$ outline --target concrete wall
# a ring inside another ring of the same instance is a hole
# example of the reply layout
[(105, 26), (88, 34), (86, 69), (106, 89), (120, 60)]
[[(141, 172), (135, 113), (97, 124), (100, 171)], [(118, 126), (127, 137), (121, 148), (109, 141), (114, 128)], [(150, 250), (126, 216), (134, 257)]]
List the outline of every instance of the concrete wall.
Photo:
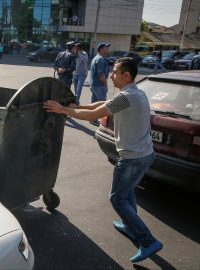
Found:
[[(196, 32), (196, 28), (199, 27), (200, 27), (200, 0), (192, 0), (191, 3), (189, 11), (187, 23), (185, 31), (185, 34), (191, 34)], [(182, 5), (180, 18), (179, 23), (179, 32), (183, 31), (183, 27), (185, 22), (186, 14), (188, 6), (188, 0), (183, 0)]]
[[(101, 5), (99, 13), (99, 21), (97, 31), (97, 33), (123, 34), (136, 35), (140, 34), (140, 28), (143, 10), (144, 0), (140, 1), (133, 1), (127, 0), (123, 1), (124, 5), (120, 4), (120, 6), (117, 1), (101, 0)], [(86, 3), (85, 29), (85, 32), (93, 32), (95, 24), (97, 8), (97, 0), (87, 0)]]
[(97, 37), (97, 43), (95, 44), (101, 43), (99, 42), (111, 43), (111, 46), (109, 48), (110, 51), (121, 50), (130, 51), (131, 35), (123, 35), (105, 34), (98, 34)]

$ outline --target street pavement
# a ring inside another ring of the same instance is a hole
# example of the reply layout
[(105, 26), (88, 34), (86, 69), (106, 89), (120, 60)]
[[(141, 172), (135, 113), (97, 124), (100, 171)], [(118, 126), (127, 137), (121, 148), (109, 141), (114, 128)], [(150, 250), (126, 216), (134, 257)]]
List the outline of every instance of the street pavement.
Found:
[[(112, 179), (113, 166), (109, 164), (105, 156), (101, 151), (94, 137), (96, 127), (85, 121), (81, 121), (71, 118), (66, 121), (61, 158), (56, 183), (54, 189), (60, 197), (61, 203), (54, 213), (50, 213), (46, 208), (41, 197), (38, 201), (31, 203), (31, 213), (18, 208), (14, 213), (26, 233), (35, 255), (35, 270), (120, 270), (124, 269), (149, 270), (163, 269), (168, 270), (200, 270), (200, 235), (199, 230), (200, 226), (199, 213), (199, 194), (189, 192), (157, 182), (146, 177), (137, 189), (138, 209), (139, 214), (148, 225), (153, 233), (165, 245), (159, 253), (144, 261), (133, 265), (129, 260), (137, 250), (136, 245), (113, 229), (112, 220), (118, 219), (110, 204), (108, 196)], [(1, 86), (18, 89), (30, 80), (45, 76), (54, 76), (50, 63), (31, 63), (23, 56), (4, 56), (0, 63), (0, 78)], [(90, 93), (87, 77), (80, 103), (90, 103)], [(109, 92), (108, 97), (110, 97), (117, 91), (109, 79)], [(142, 76), (150, 74), (153, 70), (141, 69)]]

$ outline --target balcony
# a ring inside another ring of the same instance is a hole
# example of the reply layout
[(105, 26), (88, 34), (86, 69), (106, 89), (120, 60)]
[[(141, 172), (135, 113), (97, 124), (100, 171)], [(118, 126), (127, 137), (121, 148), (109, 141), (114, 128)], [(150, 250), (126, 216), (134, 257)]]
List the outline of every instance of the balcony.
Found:
[(84, 26), (84, 20), (81, 18), (76, 17), (78, 16), (74, 16), (71, 18), (63, 18), (61, 22), (61, 25), (65, 25), (76, 26)]
[(55, 20), (50, 24), (49, 29), (52, 32), (57, 32), (74, 31), (82, 31), (84, 27), (84, 20), (81, 18), (77, 18), (79, 17), (73, 18), (74, 17), (70, 18), (61, 18), (57, 20)]

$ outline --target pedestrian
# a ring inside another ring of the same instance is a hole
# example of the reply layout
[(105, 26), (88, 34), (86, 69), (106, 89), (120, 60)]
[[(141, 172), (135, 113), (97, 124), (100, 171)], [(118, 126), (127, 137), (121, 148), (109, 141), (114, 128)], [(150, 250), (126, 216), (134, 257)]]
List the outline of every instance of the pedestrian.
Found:
[(111, 44), (109, 42), (108, 44), (104, 43), (100, 43), (97, 47), (97, 54), (93, 59), (91, 63), (90, 73), (90, 84), (92, 96), (91, 97), (91, 103), (99, 101), (105, 101), (106, 99), (108, 89), (107, 86), (107, 79), (109, 75), (109, 67), (107, 59), (105, 58), (108, 54), (108, 48), (109, 48)]
[(59, 80), (63, 81), (68, 88), (71, 88), (72, 81), (73, 77), (73, 73), (76, 68), (76, 62), (75, 47), (75, 43), (73, 42), (70, 42), (66, 43), (66, 51), (59, 53), (53, 65), (53, 67), (58, 74), (58, 76)]
[(157, 54), (156, 57), (156, 61), (154, 69), (155, 72), (159, 66), (160, 69), (161, 68), (165, 73), (166, 69), (163, 67), (162, 60), (162, 49), (160, 49)]
[(88, 73), (87, 68), (88, 59), (88, 55), (84, 50), (83, 52), (81, 43), (77, 43), (75, 44), (76, 54), (76, 68), (73, 74), (73, 78), (74, 88), (76, 99), (76, 104), (79, 106), (82, 89), (84, 83)]
[(114, 123), (114, 132), (116, 147), (119, 157), (114, 169), (112, 186), (110, 194), (110, 200), (114, 209), (120, 217), (122, 221), (113, 221), (114, 228), (133, 240), (138, 242), (140, 246), (135, 255), (130, 259), (133, 263), (141, 261), (151, 256), (162, 248), (161, 242), (156, 239), (142, 220), (137, 213), (135, 189), (139, 184), (145, 173), (153, 162), (154, 154), (152, 140), (150, 132), (151, 131), (150, 122), (150, 108), (147, 96), (142, 90), (138, 89), (135, 83), (135, 78), (137, 74), (137, 63), (131, 58), (122, 58), (117, 60), (112, 71), (111, 78), (115, 87), (119, 88), (119, 93), (111, 99), (107, 101), (101, 101), (84, 106), (79, 107), (71, 103), (68, 107), (64, 107), (55, 101), (50, 100), (44, 103), (44, 108), (49, 112), (65, 114), (78, 119), (91, 121), (98, 118), (105, 117), (109, 115), (113, 115)]
[(78, 16), (74, 14), (72, 18), (73, 24), (73, 25), (77, 24)]
[[(109, 75), (109, 66), (108, 61), (105, 57), (107, 56), (109, 52), (108, 48), (109, 48), (111, 44), (109, 42), (108, 44), (104, 43), (99, 43), (97, 47), (97, 54), (92, 60), (90, 70), (90, 81), (91, 99), (91, 103), (93, 103), (99, 101), (105, 101), (107, 97), (107, 93), (108, 89), (107, 84), (107, 79)], [(92, 121), (93, 124), (99, 125), (99, 122), (97, 118), (95, 121)]]

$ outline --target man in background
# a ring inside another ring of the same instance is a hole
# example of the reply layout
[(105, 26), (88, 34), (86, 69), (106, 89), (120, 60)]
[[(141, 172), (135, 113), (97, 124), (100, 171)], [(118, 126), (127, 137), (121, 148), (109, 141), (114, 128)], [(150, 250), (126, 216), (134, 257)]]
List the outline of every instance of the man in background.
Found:
[(76, 104), (79, 105), (80, 101), (81, 94), (83, 85), (88, 73), (87, 71), (88, 55), (85, 51), (82, 50), (82, 46), (80, 43), (76, 43), (75, 45), (76, 59), (76, 68), (73, 74), (74, 92), (75, 90), (76, 100)]
[(166, 69), (163, 67), (162, 60), (162, 49), (160, 49), (157, 54), (156, 57), (156, 63), (154, 69), (154, 71), (158, 69), (156, 68), (161, 68), (165, 73)]
[[(110, 43), (106, 44), (107, 43), (99, 43), (97, 47), (97, 54), (93, 59), (91, 63), (90, 72), (90, 81), (91, 99), (91, 103), (92, 103), (100, 101), (105, 101), (107, 97), (107, 93), (108, 89), (107, 84), (107, 79), (109, 75), (109, 66), (108, 61), (105, 57), (108, 55), (109, 51)], [(98, 118), (96, 121), (92, 121), (91, 123), (98, 125), (99, 125)]]
[(75, 58), (76, 60), (75, 49), (75, 43), (73, 42), (69, 42), (67, 43), (66, 44), (66, 51), (59, 53), (53, 65), (53, 67), (58, 74), (59, 80), (63, 81), (68, 88), (71, 88), (73, 73), (76, 68), (76, 63)]

